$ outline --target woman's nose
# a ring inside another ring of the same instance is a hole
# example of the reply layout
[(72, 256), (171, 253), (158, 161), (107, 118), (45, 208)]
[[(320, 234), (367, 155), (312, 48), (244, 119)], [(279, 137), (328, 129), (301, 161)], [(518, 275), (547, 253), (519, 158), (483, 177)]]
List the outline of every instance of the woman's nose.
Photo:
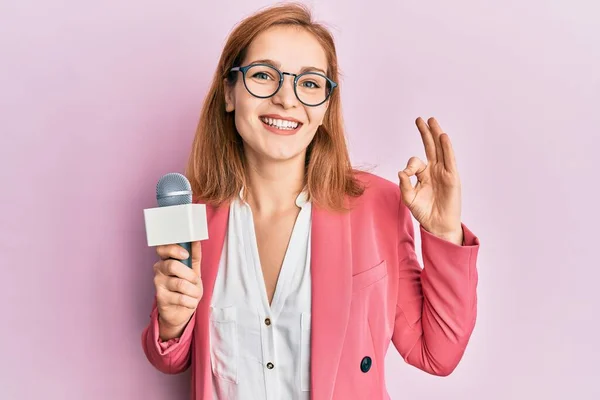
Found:
[(299, 102), (295, 94), (294, 87), (294, 76), (284, 74), (283, 82), (281, 87), (277, 93), (272, 97), (274, 103), (278, 104), (287, 109), (296, 106)]

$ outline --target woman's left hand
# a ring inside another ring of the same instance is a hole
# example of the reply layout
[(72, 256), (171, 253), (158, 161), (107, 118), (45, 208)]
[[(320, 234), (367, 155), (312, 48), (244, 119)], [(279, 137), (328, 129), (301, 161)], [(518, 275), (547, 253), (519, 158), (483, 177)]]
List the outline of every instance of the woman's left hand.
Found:
[[(454, 154), (450, 140), (447, 134), (443, 132), (440, 126), (434, 118), (428, 119), (427, 123), (420, 117), (415, 121), (422, 138), (428, 163), (424, 162), (417, 157), (410, 157), (406, 168), (398, 173), (403, 202), (407, 205), (412, 214), (425, 230), (436, 236), (460, 245), (463, 240), (463, 233), (461, 223), (461, 187)], [(410, 178), (414, 174), (417, 178), (417, 183), (413, 188)]]

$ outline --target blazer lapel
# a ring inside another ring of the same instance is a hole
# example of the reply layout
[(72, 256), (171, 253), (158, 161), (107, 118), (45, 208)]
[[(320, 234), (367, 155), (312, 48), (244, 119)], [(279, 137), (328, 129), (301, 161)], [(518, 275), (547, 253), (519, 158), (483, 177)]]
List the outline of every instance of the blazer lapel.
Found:
[(311, 354), (311, 400), (328, 400), (332, 398), (335, 379), (341, 355), (342, 347), (349, 316), (351, 297), (351, 275), (352, 277), (350, 226), (349, 214), (331, 213), (317, 207), (313, 204), (311, 248), (312, 310), (310, 356)]
[[(312, 311), (310, 356), (311, 354), (311, 400), (329, 400), (333, 395), (333, 390), (349, 316), (351, 297), (351, 278), (352, 274), (350, 228), (349, 215), (329, 212), (312, 204), (311, 249)], [(193, 383), (195, 393), (203, 393), (203, 398), (212, 398), (212, 384), (208, 325), (211, 300), (228, 223), (229, 205), (216, 208), (207, 205), (207, 216), (209, 239), (202, 242), (202, 255), (201, 270), (204, 294), (196, 310), (196, 333), (195, 338), (199, 343), (192, 348), (200, 350), (191, 356), (196, 358), (197, 370), (197, 378)]]
[(194, 356), (196, 361), (197, 367), (196, 373), (198, 378), (193, 383), (193, 393), (204, 393), (200, 398), (208, 399), (212, 398), (212, 381), (210, 360), (209, 323), (210, 305), (224, 241), (229, 215), (229, 206), (225, 205), (218, 208), (206, 205), (209, 239), (201, 242), (202, 253), (201, 270), (201, 276), (203, 284), (203, 295), (196, 310), (196, 333), (195, 338), (199, 343), (193, 349), (200, 349)]

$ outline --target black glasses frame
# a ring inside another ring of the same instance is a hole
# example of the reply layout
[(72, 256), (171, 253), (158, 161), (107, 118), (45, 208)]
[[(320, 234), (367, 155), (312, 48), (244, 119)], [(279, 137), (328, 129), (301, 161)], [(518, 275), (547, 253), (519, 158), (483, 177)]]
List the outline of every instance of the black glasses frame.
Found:
[[(293, 86), (294, 92), (297, 99), (306, 106), (313, 107), (319, 106), (327, 101), (330, 97), (334, 90), (338, 85), (338, 84), (326, 76), (320, 73), (312, 71), (308, 71), (300, 74), (296, 74), (287, 72), (283, 72), (269, 64), (260, 63), (256, 64), (252, 64), (245, 66), (234, 67), (229, 70), (233, 72), (242, 71), (244, 85), (247, 91), (253, 96), (259, 98), (269, 98), (277, 94), (283, 85), (284, 81), (284, 75), (288, 75), (294, 77)], [(246, 83), (246, 73), (251, 67), (255, 67), (257, 66), (264, 66), (272, 68), (279, 73), (279, 78), (278, 87), (273, 94), (266, 96), (258, 96), (250, 91)], [(307, 104), (300, 99), (297, 92), (297, 81), (303, 76), (308, 74), (314, 74), (325, 78), (331, 86), (331, 89), (323, 101), (317, 104)]]

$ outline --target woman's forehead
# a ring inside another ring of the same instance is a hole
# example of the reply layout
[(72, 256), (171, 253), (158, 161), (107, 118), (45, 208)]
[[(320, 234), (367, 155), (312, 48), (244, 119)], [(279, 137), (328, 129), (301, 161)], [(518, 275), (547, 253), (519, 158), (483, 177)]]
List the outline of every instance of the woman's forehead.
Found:
[(303, 29), (295, 27), (275, 27), (261, 33), (253, 40), (248, 49), (244, 62), (245, 65), (261, 60), (272, 60), (276, 65), (274, 66), (284, 69), (289, 72), (294, 72), (305, 67), (313, 67), (318, 69), (327, 70), (327, 59), (325, 51), (317, 39), (310, 33)]

